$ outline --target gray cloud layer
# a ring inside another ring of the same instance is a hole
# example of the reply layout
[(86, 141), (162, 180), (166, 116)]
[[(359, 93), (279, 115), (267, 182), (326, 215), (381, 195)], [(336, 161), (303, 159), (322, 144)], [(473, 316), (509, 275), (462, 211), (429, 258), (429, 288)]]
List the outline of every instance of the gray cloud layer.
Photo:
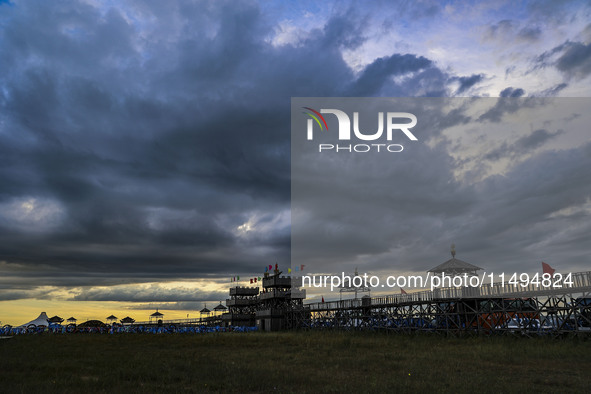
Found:
[[(297, 257), (309, 263), (310, 269), (320, 273), (352, 272), (355, 267), (384, 275), (396, 272), (424, 272), (448, 259), (449, 244), (456, 242), (459, 257), (493, 272), (535, 272), (540, 270), (540, 261), (548, 261), (563, 272), (589, 269), (588, 246), (591, 242), (589, 219), (591, 191), (588, 167), (591, 163), (591, 142), (562, 149), (560, 144), (586, 133), (586, 124), (572, 108), (572, 100), (560, 104), (549, 99), (515, 98), (466, 100), (454, 110), (449, 109), (451, 100), (394, 100), (381, 105), (414, 113), (420, 121), (413, 130), (420, 139), (416, 142), (401, 139), (405, 149), (400, 154), (319, 152), (315, 144), (329, 141), (299, 141), (294, 135), (292, 207), (294, 213), (292, 249)], [(465, 160), (452, 158), (455, 144), (466, 150), (475, 149), (461, 139), (471, 138), (471, 134), (482, 140), (483, 149)], [(510, 130), (528, 123), (560, 124), (565, 129), (540, 129), (512, 134)], [(313, 106), (346, 108), (348, 102), (336, 103), (309, 100)], [(371, 114), (372, 105), (358, 103), (358, 110)], [(496, 132), (505, 129), (508, 137), (494, 141)], [(470, 169), (458, 177), (458, 170), (465, 165)], [(489, 116), (478, 115), (477, 108)], [(509, 163), (504, 167), (500, 165), (500, 160)]]
[[(459, 82), (458, 95), (483, 81), (483, 75), (453, 75), (422, 55), (398, 52), (376, 59), (357, 74), (343, 61), (342, 50), (357, 47), (365, 41), (363, 19), (355, 8), (336, 14), (296, 45), (273, 46), (267, 38), (273, 34), (273, 21), (255, 3), (222, 1), (207, 3), (140, 1), (123, 2), (120, 8), (99, 8), (82, 1), (47, 2), (37, 1), (0, 4), (0, 66), (4, 71), (0, 77), (0, 262), (4, 299), (20, 297), (10, 289), (50, 285), (69, 287), (227, 276), (257, 272), (267, 263), (288, 263), (290, 258), (290, 203), (290, 149), (289, 108), (290, 96), (444, 96)], [(576, 42), (563, 47), (554, 66), (566, 74), (579, 77), (588, 74), (588, 46)], [(441, 179), (441, 193), (448, 193), (445, 216), (465, 203), (477, 204), (478, 197), (458, 193), (457, 185)], [(447, 164), (449, 156), (423, 151), (418, 179), (431, 183), (433, 159)], [(391, 240), (368, 241), (364, 250), (387, 249)], [(411, 213), (420, 211), (415, 201), (407, 201), (404, 194), (394, 194)], [(533, 26), (519, 31), (525, 39), (535, 40), (540, 32)], [(419, 208), (443, 215), (426, 197)], [(92, 299), (129, 300), (127, 295), (115, 293)], [(439, 11), (435, 4), (423, 16)], [(135, 301), (148, 302), (149, 295)]]

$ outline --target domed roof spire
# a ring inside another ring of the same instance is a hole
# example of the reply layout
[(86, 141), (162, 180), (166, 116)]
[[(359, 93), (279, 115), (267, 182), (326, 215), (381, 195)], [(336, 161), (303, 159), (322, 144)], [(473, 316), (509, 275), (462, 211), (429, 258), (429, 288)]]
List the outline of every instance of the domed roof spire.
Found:
[(455, 258), (456, 254), (455, 244), (452, 244), (450, 249), (452, 258), (434, 268), (427, 271), (438, 275), (444, 273), (449, 276), (461, 275), (466, 274), (472, 275), (476, 275), (476, 271), (483, 269), (481, 268), (461, 260)]

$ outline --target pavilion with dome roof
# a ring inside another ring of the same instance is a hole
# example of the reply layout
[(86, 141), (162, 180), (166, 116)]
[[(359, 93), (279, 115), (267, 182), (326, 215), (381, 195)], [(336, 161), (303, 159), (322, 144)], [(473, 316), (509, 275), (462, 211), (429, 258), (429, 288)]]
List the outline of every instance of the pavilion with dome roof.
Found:
[(164, 315), (165, 314), (160, 313), (158, 309), (155, 312), (151, 314), (149, 320), (151, 324), (155, 319), (156, 322), (160, 324), (162, 323), (162, 319)]
[(441, 264), (427, 271), (427, 272), (431, 273), (436, 276), (443, 275), (444, 272), (446, 276), (463, 276), (465, 273), (469, 276), (476, 276), (478, 270), (484, 269), (466, 262), (455, 257), (456, 253), (454, 243), (451, 246), (451, 252), (452, 258)]

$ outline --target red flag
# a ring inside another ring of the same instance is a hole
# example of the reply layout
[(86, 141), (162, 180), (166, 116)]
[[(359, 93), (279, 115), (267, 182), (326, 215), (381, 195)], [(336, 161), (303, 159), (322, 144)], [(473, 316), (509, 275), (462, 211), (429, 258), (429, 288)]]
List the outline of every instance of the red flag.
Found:
[(254, 278), (254, 282), (256, 283), (257, 282), (257, 278)]
[(252, 284), (253, 284), (253, 280), (251, 277), (250, 282)]
[(303, 271), (305, 266), (305, 265), (302, 264), (301, 267), (301, 271)]
[(275, 270), (278, 271), (278, 265), (276, 262), (275, 266)]
[(272, 265), (269, 265), (268, 268), (270, 270), (272, 270)]
[(323, 295), (322, 298), (322, 303), (326, 302), (325, 301)]
[(401, 294), (404, 295), (408, 293), (403, 289), (401, 287), (400, 291), (401, 289)]
[(547, 273), (551, 275), (552, 277), (556, 270), (551, 267), (551, 266), (544, 262), (542, 262), (543, 273), (545, 274)]

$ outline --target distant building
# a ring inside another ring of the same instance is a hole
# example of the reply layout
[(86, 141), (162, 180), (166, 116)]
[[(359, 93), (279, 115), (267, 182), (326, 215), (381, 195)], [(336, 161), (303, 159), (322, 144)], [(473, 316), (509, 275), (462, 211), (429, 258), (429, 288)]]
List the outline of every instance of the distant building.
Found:
[(211, 312), (212, 311), (208, 309), (206, 305), (206, 303), (204, 307), (200, 312), (200, 314), (204, 314), (208, 317)]
[(222, 304), (220, 300), (220, 304), (214, 308), (214, 313), (223, 313), (227, 311), (227, 307)]
[(119, 321), (123, 324), (133, 324), (135, 321), (136, 320), (128, 316), (124, 318)]
[(158, 308), (157, 311), (152, 314), (151, 313), (149, 320), (151, 324), (154, 319), (158, 324), (162, 324), (162, 319), (164, 315), (158, 311)]
[(48, 323), (61, 324), (64, 320), (64, 319), (56, 315), (48, 319)]
[(228, 312), (222, 314), (222, 321), (225, 326), (254, 326), (254, 319), (258, 301), (257, 297), (259, 293), (259, 287), (244, 287), (236, 286), (231, 288), (230, 289), (229, 294), (231, 298), (226, 300), (226, 304), (228, 308)]
[(293, 316), (295, 311), (303, 310), (303, 301), (306, 296), (305, 290), (292, 286), (292, 278), (289, 276), (281, 276), (281, 272), (276, 268), (273, 274), (266, 272), (263, 279), (263, 291), (258, 298), (259, 303), (255, 314), (257, 327), (263, 331), (276, 331), (294, 327)]
[(290, 276), (281, 276), (282, 272), (276, 267), (273, 273), (265, 272), (262, 280), (263, 286), (262, 292), (258, 287), (231, 287), (229, 293), (231, 298), (225, 301), (229, 311), (221, 315), (224, 326), (255, 326), (264, 331), (274, 331), (294, 327), (295, 312), (301, 312), (306, 294), (305, 290), (295, 286)]

